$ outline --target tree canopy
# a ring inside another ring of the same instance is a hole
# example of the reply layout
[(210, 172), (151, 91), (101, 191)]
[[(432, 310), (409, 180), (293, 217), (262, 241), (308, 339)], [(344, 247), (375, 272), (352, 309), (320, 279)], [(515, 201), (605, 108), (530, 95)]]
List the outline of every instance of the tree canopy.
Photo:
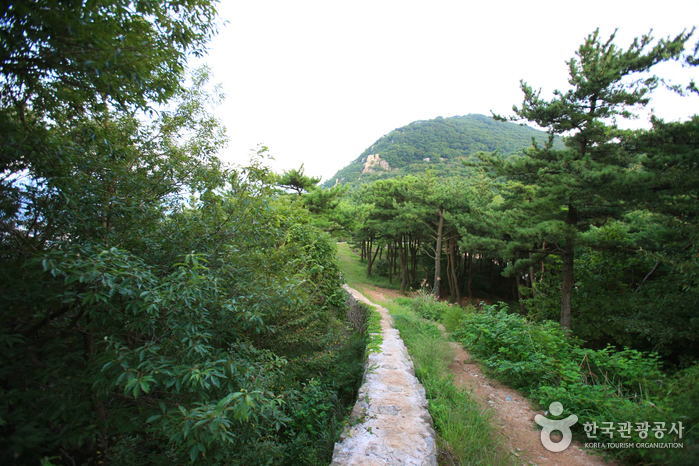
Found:
[(328, 462), (346, 407), (353, 402), (360, 376), (365, 341), (348, 322), (333, 239), (314, 226), (304, 205), (279, 194), (276, 175), (264, 165), (263, 153), (256, 155), (246, 167), (226, 166), (218, 156), (227, 143), (224, 129), (211, 112), (222, 97), (205, 68), (184, 74), (187, 55), (200, 53), (216, 27), (213, 1), (79, 2), (35, 1), (6, 3), (3, 9), (0, 127), (2, 133), (0, 193), (0, 399), (0, 464), (291, 464)]
[(644, 189), (633, 169), (635, 159), (618, 140), (624, 131), (619, 130), (615, 118), (633, 118), (635, 109), (644, 107), (649, 101), (649, 95), (660, 83), (658, 76), (639, 76), (660, 62), (680, 58), (690, 34), (684, 33), (651, 46), (653, 39), (649, 34), (637, 39), (624, 51), (614, 44), (614, 34), (604, 41), (595, 30), (568, 63), (571, 89), (565, 92), (555, 90), (552, 100), (545, 100), (527, 84), (522, 82), (524, 100), (521, 108), (515, 106), (513, 121), (525, 120), (547, 129), (551, 135), (565, 135), (566, 150), (556, 150), (551, 143), (541, 146), (535, 145), (522, 156), (507, 160), (493, 156), (483, 157), (500, 175), (530, 185), (535, 195), (518, 206), (529, 213), (532, 224), (524, 227), (539, 230), (536, 236), (529, 235), (529, 242), (540, 242), (544, 232), (549, 240), (549, 245), (563, 255), (563, 285), (561, 311), (561, 325), (571, 329), (574, 250), (576, 243), (591, 226), (600, 227), (611, 218), (619, 218), (629, 207), (629, 189)]

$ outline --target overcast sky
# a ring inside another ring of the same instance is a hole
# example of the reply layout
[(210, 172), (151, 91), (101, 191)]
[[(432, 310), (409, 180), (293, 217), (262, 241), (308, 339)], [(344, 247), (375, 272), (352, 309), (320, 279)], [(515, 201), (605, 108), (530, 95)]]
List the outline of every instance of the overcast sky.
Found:
[[(271, 165), (279, 171), (305, 165), (306, 173), (328, 179), (386, 133), (413, 121), (469, 114), (509, 114), (513, 104), (521, 104), (520, 78), (547, 95), (555, 89), (567, 89), (567, 61), (590, 32), (599, 27), (605, 38), (619, 27), (616, 44), (627, 46), (634, 37), (652, 30), (655, 37), (674, 35), (699, 23), (699, 0), (631, 1), (610, 0), (564, 1), (387, 1), (223, 0), (218, 9), (222, 20), (228, 21), (210, 45), (210, 53), (203, 61), (213, 69), (213, 80), (222, 84), (227, 99), (215, 112), (227, 128), (231, 144), (221, 156), (231, 163), (244, 163), (258, 143), (268, 146), (275, 161)], [(697, 112), (699, 98), (682, 98), (663, 91), (650, 103), (658, 115), (670, 120), (683, 119)], [(657, 73), (684, 84), (698, 71), (665, 64)], [(699, 41), (699, 31), (690, 43)]]

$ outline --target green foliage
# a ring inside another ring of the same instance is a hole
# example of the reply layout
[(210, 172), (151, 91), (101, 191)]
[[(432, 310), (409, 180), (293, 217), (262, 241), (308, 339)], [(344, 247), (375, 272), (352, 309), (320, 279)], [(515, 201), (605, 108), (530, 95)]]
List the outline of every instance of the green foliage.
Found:
[[(544, 407), (555, 401), (562, 403), (568, 413), (575, 413), (580, 420), (573, 428), (582, 438), (584, 423), (633, 422), (683, 422), (688, 432), (697, 420), (680, 405), (680, 399), (694, 392), (687, 387), (697, 372), (689, 371), (672, 381), (661, 371), (658, 354), (641, 352), (628, 348), (618, 351), (610, 347), (599, 350), (584, 349), (572, 338), (568, 338), (561, 327), (552, 321), (534, 323), (523, 317), (508, 313), (506, 308), (499, 309), (495, 306), (486, 306), (482, 312), (467, 315), (453, 337), (462, 343), (504, 382), (527, 393), (531, 398)], [(654, 460), (666, 459), (662, 450), (623, 450), (619, 455), (635, 459)], [(666, 438), (659, 442), (673, 442), (673, 438)], [(631, 441), (642, 442), (641, 437), (634, 437)], [(683, 437), (692, 445), (691, 437)], [(681, 393), (673, 393), (673, 386)]]
[[(226, 167), (217, 156), (226, 144), (225, 133), (210, 111), (221, 98), (220, 88), (209, 89), (207, 69), (194, 71), (188, 88), (182, 84), (186, 54), (200, 52), (216, 25), (211, 2), (73, 2), (33, 1), (9, 5), (2, 13), (3, 31), (0, 127), (8, 142), (0, 148), (0, 388), (0, 464), (326, 464), (362, 374), (364, 338), (353, 333), (346, 317), (335, 240), (314, 226), (302, 206), (277, 193), (276, 176), (263, 164), (264, 148), (247, 167)], [(165, 103), (158, 115), (143, 116), (153, 103)]]
[(287, 171), (285, 170), (283, 174), (278, 178), (277, 184), (281, 187), (293, 190), (300, 196), (305, 192), (310, 192), (314, 190), (321, 179), (320, 177), (310, 177), (304, 174), (304, 167), (302, 163), (300, 168)]
[(329, 189), (317, 188), (311, 190), (302, 197), (302, 202), (304, 206), (311, 214), (311, 222), (316, 226), (324, 231), (331, 233), (334, 237), (347, 237), (347, 230), (353, 226), (355, 221), (355, 209), (343, 199), (346, 189), (342, 186), (337, 186)]
[(443, 301), (439, 301), (433, 294), (423, 287), (419, 291), (414, 294), (413, 301), (413, 310), (421, 317), (428, 320), (439, 321), (451, 310), (452, 306)]
[(415, 363), (416, 375), (424, 386), (429, 403), (429, 410), (435, 424), (441, 448), (457, 459), (460, 464), (479, 464), (508, 465), (513, 464), (513, 459), (498, 442), (496, 433), (489, 414), (483, 411), (478, 403), (468, 391), (455, 386), (448, 369), (453, 360), (453, 351), (435, 324), (420, 319), (406, 306), (389, 306), (394, 318), (394, 322)]
[(379, 353), (381, 345), (383, 342), (383, 337), (381, 323), (381, 314), (377, 311), (375, 307), (369, 306), (362, 303), (357, 303), (357, 305), (363, 307), (365, 311), (366, 321), (366, 326), (365, 326), (367, 335), (366, 354), (367, 356), (372, 353)]
[[(326, 187), (334, 186), (336, 182), (344, 184), (353, 184), (361, 179), (362, 183), (374, 181), (380, 178), (409, 174), (419, 174), (431, 169), (440, 177), (467, 173), (461, 163), (462, 159), (474, 159), (480, 151), (493, 152), (497, 150), (502, 154), (509, 155), (516, 153), (530, 145), (533, 137), (542, 144), (546, 139), (545, 133), (528, 127), (498, 122), (489, 117), (474, 114), (424, 121), (418, 121), (394, 130), (379, 139), (348, 166), (342, 169), (325, 183)], [(387, 161), (393, 171), (362, 174), (364, 163), (369, 154), (378, 154), (382, 160)], [(562, 141), (557, 139), (556, 144), (562, 147)]]
[[(327, 387), (321, 382), (315, 379), (311, 379), (308, 383), (303, 384), (303, 388), (291, 402), (294, 406), (290, 427), (295, 431), (296, 439), (294, 446), (298, 447), (298, 451), (287, 455), (296, 460), (301, 460), (303, 464), (327, 464), (329, 449), (331, 452), (334, 442), (334, 435), (327, 439), (327, 433), (336, 429), (338, 425), (330, 426), (333, 422), (338, 423), (334, 411), (340, 407), (336, 399), (336, 393)], [(318, 448), (314, 448), (313, 444), (321, 444)], [(330, 441), (330, 445), (326, 444)]]
[(342, 264), (342, 274), (347, 283), (351, 286), (361, 291), (368, 289), (366, 285), (373, 286), (378, 286), (384, 288), (395, 289), (399, 286), (395, 283), (390, 283), (387, 278), (374, 274), (370, 277), (366, 277), (366, 266), (361, 262), (357, 253), (353, 251), (350, 244), (346, 243), (338, 243), (338, 256)]
[(442, 315), (440, 320), (443, 324), (447, 332), (453, 332), (461, 326), (463, 321), (467, 314), (475, 312), (475, 308), (471, 306), (464, 307), (451, 305)]
[[(570, 89), (566, 91), (555, 90), (550, 100), (542, 99), (540, 93), (522, 81), (521, 86), (524, 96), (521, 107), (513, 107), (515, 114), (511, 121), (528, 121), (548, 130), (550, 135), (565, 135), (566, 150), (555, 149), (552, 141), (541, 146), (535, 143), (522, 156), (509, 159), (484, 154), (480, 157), (494, 175), (504, 177), (511, 182), (510, 203), (513, 209), (522, 211), (509, 236), (515, 250), (536, 253), (540, 255), (561, 254), (563, 258), (560, 324), (570, 329), (572, 325), (572, 291), (574, 287), (573, 270), (576, 244), (601, 247), (593, 242), (587, 243), (587, 229), (603, 227), (610, 220), (620, 218), (634, 208), (635, 192), (647, 189), (647, 174), (637, 169), (639, 160), (620, 140), (629, 132), (618, 129), (617, 119), (634, 119), (637, 111), (648, 105), (650, 93), (661, 83), (657, 76), (638, 77), (660, 63), (680, 58), (690, 34), (683, 32), (673, 39), (661, 40), (654, 45), (650, 34), (636, 39), (626, 51), (614, 44), (615, 33), (605, 42), (597, 30), (588, 36), (568, 64)], [(515, 274), (530, 264), (524, 260), (506, 272)], [(543, 243), (558, 246), (546, 248)]]
[(443, 324), (448, 332), (452, 332), (460, 326), (466, 315), (475, 311), (474, 306), (469, 306), (465, 308), (458, 305), (450, 304), (438, 300), (424, 288), (415, 293), (412, 298), (398, 298), (393, 301), (409, 307), (420, 317), (430, 321), (439, 322)]
[[(347, 383), (341, 378), (362, 373), (356, 360), (351, 371), (342, 371), (342, 351), (348, 339), (342, 325), (331, 324), (330, 309), (341, 299), (332, 241), (308, 226), (294, 225), (287, 236), (287, 245), (275, 255), (236, 251), (219, 256), (220, 265), (206, 264), (212, 256), (189, 255), (169, 273), (161, 276), (141, 260), (122, 250), (64, 243), (54, 252), (47, 253), (34, 267), (44, 269), (47, 292), (36, 307), (52, 317), (50, 323), (39, 321), (21, 337), (11, 330), (3, 336), (8, 351), (3, 351), (4, 397), (10, 409), (3, 412), (4, 425), (21, 430), (21, 437), (6, 437), (4, 451), (22, 457), (51, 452), (58, 444), (74, 458), (96, 449), (105, 450), (113, 460), (124, 460), (134, 453), (129, 443), (138, 439), (139, 449), (146, 456), (155, 443), (169, 446), (161, 459), (198, 458), (205, 452), (207, 463), (232, 460), (255, 464), (290, 454), (284, 451), (305, 437), (305, 445), (315, 445), (318, 431), (299, 431), (288, 427), (304, 398), (294, 396), (294, 381), (318, 370), (329, 374), (322, 396), (339, 392), (330, 385)], [(259, 275), (268, 266), (280, 271), (278, 278)], [(324, 456), (332, 449), (333, 439), (327, 441)], [(288, 339), (275, 336), (276, 332), (292, 334)], [(258, 292), (272, 299), (259, 301)], [(118, 433), (120, 441), (106, 440)], [(318, 413), (319, 419), (330, 413), (326, 410)], [(241, 267), (254, 261), (256, 267)], [(288, 322), (287, 312), (296, 319)], [(34, 364), (29, 357), (42, 361)]]
[(34, 0), (21, 2), (4, 2), (0, 18), (3, 28), (0, 69), (2, 75), (0, 128), (9, 141), (2, 146), (1, 169), (19, 170), (32, 166), (37, 155), (47, 151), (61, 151), (47, 124), (50, 119), (59, 125), (101, 113), (112, 107), (122, 109), (147, 109), (153, 102), (164, 103), (180, 89), (188, 54), (202, 55), (206, 41), (216, 32), (215, 9), (210, 0), (188, 1), (132, 2), (124, 1), (75, 3), (49, 0)]
[[(573, 319), (576, 335), (593, 348), (603, 348), (608, 344), (632, 347), (641, 350), (657, 352), (667, 361), (682, 367), (689, 365), (699, 354), (695, 341), (697, 294), (690, 290), (682, 290), (676, 282), (677, 276), (670, 267), (644, 255), (621, 252), (580, 249), (574, 271), (576, 286), (573, 292)], [(561, 259), (549, 258), (546, 262), (547, 273), (541, 282), (536, 283), (536, 293), (523, 301), (529, 311), (529, 317), (538, 321), (557, 318), (560, 304)], [(652, 279), (641, 282), (653, 270)]]

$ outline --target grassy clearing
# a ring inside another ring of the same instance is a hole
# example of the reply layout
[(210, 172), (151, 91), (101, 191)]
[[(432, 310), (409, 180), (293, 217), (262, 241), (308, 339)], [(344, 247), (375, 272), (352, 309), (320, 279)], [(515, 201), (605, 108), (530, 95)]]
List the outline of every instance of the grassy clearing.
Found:
[[(498, 434), (492, 424), (489, 412), (482, 409), (469, 392), (454, 385), (449, 366), (453, 358), (453, 350), (435, 324), (426, 321), (415, 311), (423, 309), (424, 305), (410, 298), (388, 299), (378, 303), (389, 310), (415, 364), (416, 374), (423, 385), (430, 403), (429, 409), (435, 423), (440, 451), (439, 462), (443, 465), (516, 465), (518, 460), (501, 447)], [(380, 277), (370, 281), (365, 278), (365, 268), (356, 254), (352, 253), (347, 244), (339, 244), (340, 258), (345, 278), (351, 286), (361, 291), (371, 285), (384, 286)], [(454, 315), (449, 318), (458, 320), (459, 316)]]
[(368, 284), (384, 288), (400, 290), (400, 284), (398, 280), (394, 278), (393, 283), (389, 283), (388, 278), (374, 274), (371, 278), (366, 276), (366, 262), (361, 262), (359, 256), (352, 251), (348, 243), (338, 243), (338, 255), (342, 266), (343, 276), (349, 285), (363, 293)]

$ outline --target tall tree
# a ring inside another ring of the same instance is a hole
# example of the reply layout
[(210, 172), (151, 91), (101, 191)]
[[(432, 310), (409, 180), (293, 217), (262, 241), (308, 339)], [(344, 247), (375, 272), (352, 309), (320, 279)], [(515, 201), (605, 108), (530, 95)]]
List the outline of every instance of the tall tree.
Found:
[(560, 325), (568, 329), (572, 328), (573, 263), (576, 246), (590, 225), (599, 224), (607, 218), (620, 215), (625, 207), (622, 196), (627, 190), (632, 159), (619, 142), (622, 132), (616, 125), (617, 118), (627, 119), (637, 117), (636, 112), (648, 104), (651, 92), (662, 82), (658, 77), (644, 75), (658, 63), (679, 58), (691, 33), (682, 33), (673, 39), (665, 39), (655, 43), (650, 34), (638, 38), (625, 50), (614, 44), (615, 34), (603, 41), (597, 30), (588, 36), (568, 64), (570, 89), (566, 91), (555, 90), (550, 101), (541, 97), (541, 92), (521, 82), (524, 99), (521, 108), (514, 106), (512, 121), (528, 121), (548, 130), (552, 138), (556, 134), (565, 135), (566, 150), (555, 150), (551, 143), (541, 146), (535, 143), (520, 157), (507, 160), (494, 156), (483, 157), (495, 170), (496, 174), (531, 185), (536, 193), (530, 203), (520, 205), (531, 218), (530, 230), (544, 235), (551, 250), (538, 252), (553, 252), (563, 255), (563, 275)]
[[(2, 1), (0, 17), (2, 31), (0, 35), (0, 130), (6, 140), (0, 147), (0, 171), (6, 174), (0, 182), (0, 216), (11, 217), (26, 201), (18, 192), (16, 174), (23, 173), (22, 178), (49, 180), (61, 175), (61, 162), (81, 154), (83, 162), (90, 159), (96, 144), (110, 145), (103, 133), (115, 130), (104, 123), (111, 111), (123, 111), (133, 115), (137, 110), (146, 111), (154, 104), (166, 102), (181, 91), (187, 56), (202, 54), (207, 41), (216, 30), (214, 0), (196, 0), (185, 2), (170, 0), (156, 2), (119, 0), (103, 2), (30, 0), (19, 2)], [(60, 128), (84, 127), (96, 122), (95, 118), (102, 118), (103, 126), (83, 135), (93, 148), (83, 150), (77, 147), (80, 140), (66, 139)]]

